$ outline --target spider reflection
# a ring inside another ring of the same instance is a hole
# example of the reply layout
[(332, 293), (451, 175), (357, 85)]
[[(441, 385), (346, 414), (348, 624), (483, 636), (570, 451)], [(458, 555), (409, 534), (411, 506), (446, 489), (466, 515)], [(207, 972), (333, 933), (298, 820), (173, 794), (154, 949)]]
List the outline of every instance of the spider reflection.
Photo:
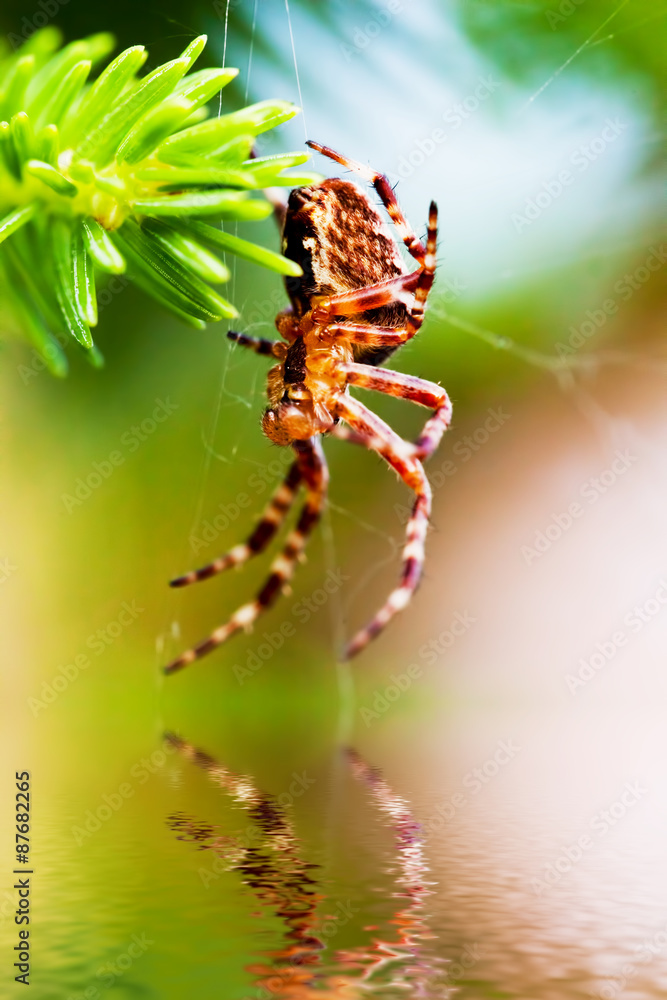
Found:
[(330, 939), (347, 923), (352, 929), (357, 908), (348, 901), (333, 907), (316, 881), (316, 866), (305, 861), (287, 806), (282, 805), (276, 797), (257, 788), (251, 777), (233, 772), (211, 756), (171, 733), (165, 738), (188, 760), (196, 765), (247, 814), (249, 823), (239, 836), (223, 835), (216, 826), (178, 812), (166, 820), (179, 839), (191, 842), (216, 857), (212, 866), (199, 872), (204, 880), (208, 871), (212, 882), (222, 871), (236, 871), (263, 906), (284, 922), (285, 936), (282, 945), (248, 967), (261, 996), (285, 1000), (304, 1000), (324, 997), (353, 999), (381, 989), (383, 997), (408, 996), (432, 1000), (443, 995), (444, 962), (432, 954), (426, 943), (434, 937), (427, 925), (423, 907), (430, 892), (419, 827), (405, 800), (395, 794), (377, 769), (370, 767), (359, 753), (351, 748), (343, 751), (351, 774), (366, 790), (369, 798), (394, 836), (394, 851), (390, 873), (394, 875), (396, 907), (390, 922), (391, 930), (359, 946), (336, 950), (331, 957), (325, 954)]

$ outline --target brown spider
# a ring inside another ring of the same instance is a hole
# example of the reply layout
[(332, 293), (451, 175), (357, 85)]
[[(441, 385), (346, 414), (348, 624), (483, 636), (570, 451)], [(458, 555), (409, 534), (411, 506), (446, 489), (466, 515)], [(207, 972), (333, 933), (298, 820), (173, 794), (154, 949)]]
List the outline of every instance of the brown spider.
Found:
[[(436, 449), (451, 418), (451, 405), (444, 388), (434, 383), (376, 366), (417, 333), (422, 324), (426, 299), (433, 283), (436, 264), (437, 208), (431, 201), (426, 246), (417, 238), (401, 211), (387, 178), (315, 142), (307, 144), (372, 183), (418, 269), (408, 273), (397, 245), (369, 198), (350, 182), (335, 178), (290, 192), (282, 241), (283, 253), (302, 267), (303, 277), (286, 279), (286, 287), (292, 306), (277, 316), (276, 326), (284, 341), (272, 341), (229, 331), (230, 340), (279, 361), (268, 374), (268, 407), (262, 420), (263, 431), (275, 444), (293, 447), (296, 458), (249, 539), (210, 564), (172, 581), (171, 586), (184, 586), (239, 565), (265, 549), (282, 524), (300, 486), (304, 486), (307, 500), (282, 552), (273, 561), (268, 578), (255, 600), (242, 606), (208, 638), (170, 663), (164, 671), (171, 674), (205, 655), (241, 629), (248, 629), (262, 612), (273, 604), (292, 576), (312, 530), (320, 518), (326, 495), (328, 472), (318, 436), (327, 433), (378, 452), (414, 492), (416, 497), (408, 525), (400, 582), (368, 625), (355, 636), (344, 653), (348, 659), (360, 652), (410, 600), (421, 576), (432, 493), (421, 462)], [(414, 444), (404, 441), (382, 420), (347, 392), (349, 386), (371, 389), (413, 401), (434, 411)]]

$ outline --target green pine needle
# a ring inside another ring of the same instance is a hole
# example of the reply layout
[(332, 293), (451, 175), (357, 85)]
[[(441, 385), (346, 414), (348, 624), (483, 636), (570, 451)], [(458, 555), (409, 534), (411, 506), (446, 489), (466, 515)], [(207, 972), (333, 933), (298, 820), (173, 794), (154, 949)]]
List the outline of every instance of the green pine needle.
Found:
[(295, 153), (252, 159), (255, 136), (290, 119), (300, 110), (286, 101), (268, 100), (209, 120), (205, 105), (237, 77), (237, 69), (190, 70), (206, 43), (205, 35), (195, 39), (180, 56), (139, 79), (138, 75), (148, 55), (143, 46), (130, 47), (99, 71), (115, 44), (111, 35), (101, 33), (60, 48), (60, 34), (51, 26), (35, 33), (17, 52), (0, 57), (0, 304), (54, 375), (63, 376), (67, 370), (63, 333), (72, 338), (96, 368), (102, 363), (90, 332), (97, 322), (96, 284), (108, 274), (122, 273), (186, 323), (201, 329), (206, 323), (236, 316), (235, 307), (210, 286), (228, 281), (230, 272), (217, 253), (231, 253), (284, 275), (301, 274), (299, 267), (280, 255), (220, 230), (220, 219), (263, 220), (273, 208), (261, 195), (261, 188), (309, 183), (320, 178), (312, 173), (289, 174), (289, 169), (305, 162), (309, 154)]

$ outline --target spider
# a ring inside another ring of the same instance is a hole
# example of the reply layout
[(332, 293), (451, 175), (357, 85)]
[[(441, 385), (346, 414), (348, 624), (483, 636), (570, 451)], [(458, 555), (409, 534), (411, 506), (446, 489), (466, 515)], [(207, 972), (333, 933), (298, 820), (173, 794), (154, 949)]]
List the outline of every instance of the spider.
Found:
[[(328, 475), (320, 439), (325, 433), (377, 452), (416, 495), (407, 528), (400, 581), (368, 625), (356, 634), (343, 654), (346, 660), (356, 655), (409, 603), (421, 576), (432, 495), (422, 463), (436, 448), (451, 419), (451, 405), (445, 390), (438, 384), (377, 366), (419, 331), (436, 266), (437, 206), (430, 203), (426, 246), (419, 240), (403, 214), (387, 178), (325, 146), (309, 141), (307, 145), (357, 174), (374, 187), (408, 251), (419, 267), (408, 272), (392, 234), (367, 196), (354, 183), (337, 178), (293, 190), (287, 202), (282, 243), (282, 253), (302, 266), (303, 276), (285, 280), (291, 307), (277, 315), (275, 326), (283, 339), (275, 341), (228, 331), (230, 340), (277, 361), (268, 373), (268, 406), (261, 421), (264, 433), (274, 444), (292, 448), (296, 457), (250, 537), (208, 565), (171, 581), (171, 586), (179, 587), (207, 579), (264, 551), (276, 534), (301, 487), (305, 490), (305, 505), (280, 554), (273, 560), (267, 580), (254, 600), (241, 606), (222, 627), (164, 668), (166, 673), (173, 673), (212, 651), (239, 630), (248, 629), (288, 585), (325, 503)], [(406, 399), (434, 410), (415, 443), (408, 443), (361, 402), (349, 394), (350, 385)]]

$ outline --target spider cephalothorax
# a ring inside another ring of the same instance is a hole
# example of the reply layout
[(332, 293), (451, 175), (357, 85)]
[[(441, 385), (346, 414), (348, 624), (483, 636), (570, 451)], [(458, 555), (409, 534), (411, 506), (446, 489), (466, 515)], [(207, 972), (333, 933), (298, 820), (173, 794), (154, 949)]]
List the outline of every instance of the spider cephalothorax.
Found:
[[(320, 518), (329, 477), (318, 437), (326, 432), (379, 453), (415, 493), (399, 584), (369, 624), (350, 643), (345, 656), (354, 656), (408, 603), (418, 583), (424, 558), (424, 544), (431, 506), (431, 491), (421, 462), (435, 450), (451, 418), (451, 405), (445, 391), (437, 384), (378, 367), (397, 348), (415, 335), (422, 324), (426, 300), (434, 279), (438, 209), (431, 202), (425, 247), (406, 221), (386, 178), (320, 144), (308, 144), (372, 183), (418, 269), (411, 273), (405, 266), (394, 238), (370, 200), (352, 183), (337, 178), (292, 191), (286, 209), (282, 252), (301, 266), (304, 275), (286, 281), (291, 308), (279, 314), (275, 322), (283, 341), (271, 341), (229, 331), (229, 339), (278, 361), (268, 374), (268, 407), (261, 422), (265, 433), (277, 445), (293, 447), (295, 460), (250, 538), (207, 566), (172, 581), (175, 587), (195, 582), (242, 563), (265, 548), (278, 531), (301, 485), (306, 489), (306, 501), (298, 521), (257, 598), (243, 606), (205, 641), (167, 666), (167, 672), (178, 670), (213, 649), (241, 628), (248, 628), (265, 608), (271, 605), (290, 579), (312, 529)], [(348, 393), (352, 385), (411, 400), (435, 411), (415, 443), (404, 442), (388, 425)]]

